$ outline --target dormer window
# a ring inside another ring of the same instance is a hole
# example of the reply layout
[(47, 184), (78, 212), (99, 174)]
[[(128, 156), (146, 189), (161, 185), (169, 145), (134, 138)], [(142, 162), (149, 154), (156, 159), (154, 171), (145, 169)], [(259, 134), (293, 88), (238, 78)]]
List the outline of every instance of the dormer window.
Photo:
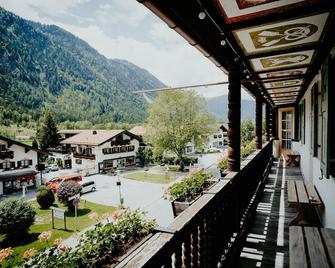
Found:
[(0, 149), (1, 153), (2, 151), (6, 151), (6, 145), (4, 144), (0, 144)]

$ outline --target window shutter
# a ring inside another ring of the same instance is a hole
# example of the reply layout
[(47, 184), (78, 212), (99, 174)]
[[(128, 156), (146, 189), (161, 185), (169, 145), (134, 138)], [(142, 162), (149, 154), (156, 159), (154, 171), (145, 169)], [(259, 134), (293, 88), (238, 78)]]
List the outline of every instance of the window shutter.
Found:
[(318, 85), (319, 84), (315, 83), (311, 91), (311, 150), (313, 157), (317, 157), (318, 147)]
[(32, 159), (28, 160), (28, 165), (31, 166), (32, 164)]
[(17, 167), (21, 167), (21, 161), (17, 161)]
[(15, 168), (15, 162), (10, 162), (10, 164), (11, 168)]
[(324, 63), (321, 69), (321, 83), (322, 81), (321, 88), (321, 148), (320, 167), (322, 172), (324, 176), (329, 177), (329, 164), (328, 166), (329, 161), (328, 138), (329, 138), (328, 131), (328, 93), (329, 81), (328, 77), (329, 73), (329, 58), (327, 58)]

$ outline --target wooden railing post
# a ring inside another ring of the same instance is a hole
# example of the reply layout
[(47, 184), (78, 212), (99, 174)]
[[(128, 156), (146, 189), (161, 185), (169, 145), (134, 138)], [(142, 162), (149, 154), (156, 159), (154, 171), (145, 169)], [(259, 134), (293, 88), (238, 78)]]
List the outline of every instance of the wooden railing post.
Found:
[(270, 105), (268, 104), (266, 104), (266, 113), (265, 117), (266, 121), (266, 141), (270, 141), (270, 136), (271, 126), (270, 117), (271, 119), (270, 112), (271, 114)]
[(256, 125), (256, 147), (257, 149), (261, 149), (262, 147), (262, 101), (260, 97), (256, 97), (256, 107), (255, 111), (256, 113), (255, 117)]
[(240, 156), (241, 134), (240, 136), (241, 128), (240, 124), (241, 122), (241, 77), (240, 68), (234, 68), (229, 72), (229, 76), (228, 78), (229, 82), (228, 89), (228, 171), (240, 171)]

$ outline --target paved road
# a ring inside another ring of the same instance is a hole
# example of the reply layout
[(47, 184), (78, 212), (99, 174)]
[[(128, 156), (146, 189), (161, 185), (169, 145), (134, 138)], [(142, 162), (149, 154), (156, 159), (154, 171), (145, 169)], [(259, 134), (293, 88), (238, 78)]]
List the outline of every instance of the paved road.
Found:
[[(166, 226), (173, 221), (172, 209), (169, 201), (163, 199), (162, 196), (166, 185), (160, 184), (149, 183), (122, 178), (120, 174), (121, 182), (121, 194), (124, 199), (124, 205), (133, 209), (140, 208), (149, 212), (148, 213), (147, 217), (151, 219), (156, 219), (159, 225)], [(111, 176), (99, 174), (100, 175), (95, 175), (85, 178), (85, 180), (93, 180), (97, 185), (97, 191), (95, 192), (84, 194), (81, 198), (92, 202), (107, 205), (116, 206), (120, 205), (119, 188), (120, 187), (116, 186), (117, 176)]]

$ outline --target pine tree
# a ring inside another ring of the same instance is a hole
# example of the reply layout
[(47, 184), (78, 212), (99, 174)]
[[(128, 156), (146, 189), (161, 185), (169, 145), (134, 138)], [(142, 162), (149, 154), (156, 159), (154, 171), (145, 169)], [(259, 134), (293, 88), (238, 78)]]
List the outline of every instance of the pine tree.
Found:
[(60, 142), (60, 135), (58, 132), (58, 130), (55, 122), (53, 116), (50, 111), (47, 111), (45, 115), (41, 126), (38, 132), (38, 136), (40, 147), (41, 150), (45, 150), (48, 148), (54, 148), (58, 146)]
[(38, 143), (35, 137), (32, 142), (32, 146), (34, 149), (38, 149)]

